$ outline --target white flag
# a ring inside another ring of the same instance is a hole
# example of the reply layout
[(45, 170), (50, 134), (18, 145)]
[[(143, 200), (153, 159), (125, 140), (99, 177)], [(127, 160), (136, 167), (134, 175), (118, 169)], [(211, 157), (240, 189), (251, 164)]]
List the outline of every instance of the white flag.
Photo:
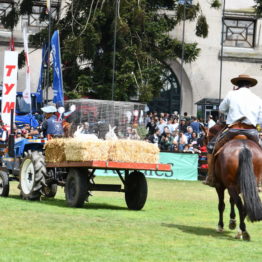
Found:
[(26, 103), (31, 105), (31, 100), (30, 83), (30, 68), (28, 52), (28, 41), (27, 26), (25, 23), (23, 27), (23, 31), (24, 49), (25, 56), (26, 68), (26, 77), (25, 88), (23, 92), (23, 97)]
[(51, 10), (51, 0), (47, 0), (46, 3), (46, 14), (48, 14)]

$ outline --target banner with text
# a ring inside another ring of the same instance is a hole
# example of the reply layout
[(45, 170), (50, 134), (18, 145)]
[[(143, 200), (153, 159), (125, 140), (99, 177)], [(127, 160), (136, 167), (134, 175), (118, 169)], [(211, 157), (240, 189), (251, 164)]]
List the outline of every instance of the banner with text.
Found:
[(3, 124), (7, 126), (7, 128), (10, 128), (11, 116), (10, 117), (11, 109), (14, 109), (14, 113), (15, 112), (16, 104), (16, 99), (17, 81), (17, 77), (18, 57), (18, 53), (14, 51), (5, 51), (4, 57), (3, 84), (2, 97), (1, 116), (3, 123)]
[(60, 45), (59, 32), (58, 30), (54, 32), (54, 33), (51, 40), (52, 51), (53, 63), (53, 90), (54, 94), (53, 101), (55, 103), (60, 105), (58, 106), (63, 106), (64, 104), (63, 84), (63, 80), (61, 66), (61, 62)]
[[(160, 163), (166, 164), (170, 164), (172, 167), (172, 171), (170, 172), (152, 171), (142, 171), (145, 175), (145, 176), (150, 178), (171, 179), (181, 180), (196, 181), (198, 178), (198, 154), (177, 153), (167, 152), (161, 152), (160, 155)], [(94, 175), (103, 176), (118, 176), (116, 172), (115, 171), (107, 170), (96, 170)]]

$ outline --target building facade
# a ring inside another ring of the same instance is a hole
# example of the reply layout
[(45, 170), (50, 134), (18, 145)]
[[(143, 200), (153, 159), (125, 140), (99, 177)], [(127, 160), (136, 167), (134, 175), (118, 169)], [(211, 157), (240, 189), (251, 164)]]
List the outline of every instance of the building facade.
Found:
[[(200, 54), (195, 62), (188, 64), (184, 64), (182, 69), (180, 61), (169, 61), (170, 65), (176, 76), (181, 87), (181, 92), (182, 100), (181, 111), (196, 115), (198, 109), (206, 112), (198, 112), (205, 118), (211, 113), (217, 111), (219, 102), (219, 98), (223, 98), (232, 87), (230, 80), (235, 77), (241, 74), (246, 74), (250, 75), (258, 80), (258, 85), (251, 89), (262, 98), (262, 43), (261, 20), (256, 17), (253, 6), (256, 4), (251, 0), (225, 0), (225, 10), (223, 13), (223, 1), (220, 9), (210, 8), (206, 0), (199, 0), (192, 3), (199, 2), (203, 13), (206, 16), (209, 27), (209, 33), (207, 39), (200, 38), (195, 35), (195, 28), (196, 22), (185, 22), (185, 42), (197, 42), (201, 50)], [(171, 35), (182, 40), (182, 23), (171, 32)], [(223, 41), (221, 41), (222, 37), (222, 23), (223, 25)], [(181, 83), (181, 71), (182, 73), (182, 86)], [(196, 103), (200, 104), (197, 107)]]
[[(46, 5), (46, 1), (38, 0), (34, 0), (32, 8), (32, 15), (22, 15), (12, 33), (10, 30), (4, 28), (0, 21), (0, 86), (2, 86), (3, 76), (4, 52), (9, 49), (10, 41), (13, 35), (14, 45), (15, 50), (19, 53), (24, 50), (23, 41), (23, 28), (24, 24), (27, 24), (28, 30), (28, 35), (34, 34), (38, 32), (44, 28), (48, 26), (48, 21), (39, 22), (39, 16), (45, 11)], [(40, 74), (42, 55), (42, 50), (32, 46), (31, 46), (29, 42), (29, 58), (31, 77), (31, 93), (36, 92), (38, 85), (39, 78)], [(20, 1), (14, 0), (0, 0), (0, 17), (7, 15), (12, 8), (13, 5)], [(61, 0), (51, 0), (51, 13), (54, 18), (61, 15), (65, 1), (61, 2)], [(26, 67), (18, 70), (18, 74), (17, 91), (21, 92), (25, 89), (26, 73)], [(51, 93), (51, 88), (49, 88), (49, 89)]]
[[(185, 42), (197, 42), (198, 46), (201, 50), (200, 54), (196, 61), (188, 64), (184, 63), (182, 68), (180, 59), (169, 61), (168, 62), (172, 72), (165, 77), (172, 82), (163, 86), (163, 97), (158, 98), (155, 103), (156, 107), (162, 104), (167, 107), (165, 111), (181, 110), (181, 112), (187, 112), (191, 115), (195, 115), (200, 114), (203, 118), (207, 118), (208, 114), (216, 114), (219, 102), (219, 98), (223, 98), (232, 87), (230, 79), (241, 74), (248, 74), (254, 77), (258, 80), (258, 86), (251, 88), (256, 94), (262, 97), (262, 40), (261, 19), (257, 18), (252, 7), (256, 4), (251, 0), (222, 0), (222, 6), (218, 9), (211, 8), (207, 0), (193, 0), (193, 4), (200, 3), (201, 10), (206, 17), (209, 25), (209, 33), (207, 39), (200, 38), (195, 35), (195, 28), (196, 22), (185, 21), (185, 32), (184, 36)], [(45, 5), (45, 1), (34, 1), (33, 14), (29, 16), (24, 16), (19, 22), (13, 32), (16, 51), (20, 52), (23, 50), (22, 27), (25, 21), (28, 25), (30, 35), (47, 26), (45, 22), (41, 23), (37, 20)], [(29, 50), (29, 58), (31, 66), (31, 92), (35, 92), (37, 88), (39, 79), (41, 59), (41, 50), (31, 47)], [(0, 83), (2, 82), (3, 70), (3, 52), (8, 49), (8, 45), (11, 37), (11, 32), (5, 29), (0, 24)], [(62, 0), (52, 0), (52, 15), (55, 16), (63, 15), (64, 6), (66, 1)], [(16, 0), (0, 0), (0, 16), (5, 14)], [(18, 72), (18, 91), (23, 91), (25, 84), (25, 67)], [(182, 41), (183, 21), (169, 34)], [(225, 3), (225, 12), (223, 12), (223, 3)], [(169, 12), (169, 15), (176, 15), (175, 13)], [(223, 39), (222, 36), (222, 27), (223, 29)]]

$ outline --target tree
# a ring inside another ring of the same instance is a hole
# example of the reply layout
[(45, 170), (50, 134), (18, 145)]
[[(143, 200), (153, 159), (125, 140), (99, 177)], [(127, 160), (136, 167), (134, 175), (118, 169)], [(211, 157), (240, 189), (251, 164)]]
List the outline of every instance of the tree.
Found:
[[(168, 33), (183, 19), (184, 6), (175, 0), (73, 0), (67, 6), (66, 13), (64, 17), (56, 21), (52, 21), (53, 30), (60, 29), (61, 51), (63, 66), (64, 87), (67, 94), (91, 95), (95, 98), (111, 99), (112, 85), (112, 68), (115, 19), (117, 19), (116, 50), (116, 66), (114, 96), (114, 100), (128, 100), (133, 96), (138, 95), (140, 101), (149, 101), (154, 97), (158, 95), (163, 84), (162, 76), (164, 71), (168, 68), (167, 60), (181, 58), (182, 48), (182, 43), (176, 39), (171, 38)], [(198, 36), (206, 37), (208, 33), (208, 25), (199, 5), (186, 4), (186, 19), (193, 20), (199, 16), (196, 31)], [(185, 43), (184, 48), (184, 56), (185, 62), (193, 62), (201, 52), (196, 43)], [(32, 45), (40, 47), (47, 38), (47, 29), (29, 38)], [(31, 0), (23, 0), (15, 9), (20, 14), (30, 14), (32, 10)], [(176, 16), (167, 16), (170, 10), (175, 10)], [(43, 10), (41, 19), (48, 19)], [(117, 16), (114, 15), (117, 6)]]
[(255, 7), (257, 15), (260, 17), (261, 17), (262, 13), (262, 0), (255, 0), (256, 4), (254, 7)]

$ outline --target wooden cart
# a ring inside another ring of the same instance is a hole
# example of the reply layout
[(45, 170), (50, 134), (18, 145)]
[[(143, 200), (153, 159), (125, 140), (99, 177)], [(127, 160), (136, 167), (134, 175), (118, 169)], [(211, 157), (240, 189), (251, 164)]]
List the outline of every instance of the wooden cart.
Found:
[[(141, 210), (146, 202), (148, 189), (147, 186), (147, 182), (145, 176), (142, 171), (148, 170), (155, 171), (163, 171), (170, 172), (172, 167), (168, 164), (158, 164), (136, 163), (123, 162), (103, 161), (93, 161), (77, 162), (68, 161), (56, 163), (46, 162), (46, 166), (47, 170), (54, 172), (59, 169), (64, 171), (67, 174), (65, 180), (65, 192), (67, 204), (72, 207), (82, 207), (85, 201), (89, 196), (91, 191), (104, 191), (125, 192), (125, 200), (128, 208), (134, 210)], [(96, 184), (94, 181), (96, 169), (114, 170), (118, 175), (123, 185), (107, 184)]]

